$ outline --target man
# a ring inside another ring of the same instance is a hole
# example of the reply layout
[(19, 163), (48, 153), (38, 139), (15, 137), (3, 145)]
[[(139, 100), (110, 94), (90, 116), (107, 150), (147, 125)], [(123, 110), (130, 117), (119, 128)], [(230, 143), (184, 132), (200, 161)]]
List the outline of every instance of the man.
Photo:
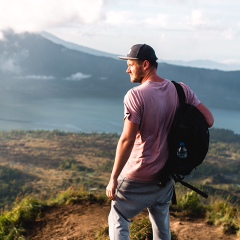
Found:
[[(171, 240), (170, 225), (169, 208), (174, 186), (173, 180), (169, 180), (165, 187), (161, 188), (156, 184), (159, 182), (159, 172), (167, 161), (168, 155), (167, 137), (176, 111), (179, 105), (177, 92), (171, 81), (161, 78), (157, 73), (157, 58), (152, 47), (145, 44), (135, 44), (130, 50), (126, 57), (118, 57), (123, 60), (127, 60), (128, 67), (126, 72), (130, 75), (131, 82), (136, 83), (140, 83), (140, 85), (129, 90), (124, 99), (124, 125), (122, 133), (117, 146), (115, 161), (109, 183), (106, 189), (106, 194), (112, 201), (111, 210), (109, 216), (109, 234), (111, 240), (125, 240), (129, 239), (129, 230), (130, 220), (144, 209), (148, 209), (153, 231), (153, 239)], [(184, 89), (187, 102), (197, 107), (204, 115), (210, 127), (212, 126), (214, 121), (213, 116), (209, 110), (201, 103), (191, 89), (181, 82)]]

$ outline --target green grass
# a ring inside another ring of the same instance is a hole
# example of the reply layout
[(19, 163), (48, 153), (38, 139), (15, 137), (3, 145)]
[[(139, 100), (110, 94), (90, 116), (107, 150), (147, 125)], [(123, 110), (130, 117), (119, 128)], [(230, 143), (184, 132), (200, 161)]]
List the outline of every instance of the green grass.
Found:
[[(43, 211), (57, 206), (61, 206), (73, 204), (80, 204), (85, 205), (96, 203), (100, 205), (108, 201), (105, 195), (95, 195), (82, 188), (76, 188), (72, 187), (61, 193), (54, 198), (44, 201), (35, 198), (31, 196), (28, 196), (21, 199), (17, 199), (11, 211), (3, 212), (0, 216), (0, 239), (8, 240), (25, 239), (26, 228), (28, 228), (41, 216)], [(220, 199), (213, 202), (209, 205), (202, 204), (197, 193), (191, 192), (179, 199), (179, 203), (176, 208), (171, 210), (176, 213), (183, 213), (187, 216), (198, 217), (200, 216), (206, 219), (209, 224), (223, 227), (223, 233), (239, 235), (240, 233), (240, 210), (239, 206), (231, 204), (229, 200)], [(152, 231), (150, 222), (147, 217), (142, 217), (132, 222), (130, 229), (132, 240), (148, 240), (152, 239)], [(100, 240), (103, 239), (108, 239), (108, 228), (102, 228), (96, 234), (96, 239)], [(176, 233), (172, 232), (172, 239), (177, 239)]]
[(178, 201), (178, 203), (176, 206), (172, 206), (171, 209), (176, 216), (187, 217), (204, 218), (208, 224), (216, 226), (222, 226), (224, 234), (232, 234), (240, 236), (240, 208), (238, 204), (232, 203), (231, 198), (224, 199), (216, 195), (211, 198), (210, 203), (208, 200), (207, 204), (203, 204), (198, 194), (194, 192), (188, 192), (187, 194), (182, 196)]
[(179, 199), (177, 205), (171, 208), (177, 212), (181, 212), (182, 214), (180, 215), (184, 215), (190, 217), (196, 217), (201, 218), (205, 216), (207, 208), (206, 209), (206, 205), (203, 205), (201, 201), (200, 196), (194, 192), (190, 192), (188, 193)]
[(70, 187), (70, 188), (62, 193), (61, 193), (55, 198), (48, 201), (48, 205), (51, 206), (57, 206), (73, 204), (84, 204), (88, 203), (92, 204), (95, 203), (102, 204), (107, 202), (108, 201), (106, 196), (104, 195), (96, 195), (90, 192), (88, 192), (83, 188), (78, 189), (74, 187)]
[(27, 225), (35, 221), (35, 220), (41, 213), (41, 211), (45, 205), (41, 202), (38, 200), (31, 197), (26, 197), (19, 202), (15, 204), (14, 208), (9, 212), (4, 213), (0, 217), (0, 238), (6, 240), (24, 239), (24, 235), (25, 229)]
[(97, 196), (82, 189), (70, 188), (64, 192), (59, 194), (56, 198), (51, 199), (47, 201), (43, 201), (31, 196), (28, 196), (20, 200), (16, 200), (15, 204), (11, 211), (3, 212), (0, 216), (0, 240), (6, 240), (25, 239), (26, 228), (29, 228), (41, 215), (43, 211), (47, 208), (49, 209), (54, 207), (59, 206), (74, 204), (90, 204), (95, 203), (102, 204), (108, 201), (106, 197), (102, 195)]
[[(134, 220), (131, 224), (130, 227), (130, 239), (133, 240), (151, 240), (153, 239), (152, 228), (151, 224), (148, 218), (146, 217), (142, 217), (142, 218)], [(108, 231), (108, 227), (102, 227), (96, 234), (96, 240), (109, 240)], [(171, 231), (171, 240), (178, 240), (178, 238), (175, 232)]]
[[(117, 134), (79, 133), (67, 133), (56, 131), (22, 131), (0, 132), (0, 142), (2, 162), (0, 168), (0, 181), (1, 185), (0, 204), (2, 208), (7, 204), (12, 210), (3, 212), (0, 216), (0, 239), (20, 239), (24, 237), (25, 226), (35, 221), (41, 214), (44, 209), (66, 204), (100, 203), (108, 200), (103, 196), (97, 196), (84, 190), (95, 188), (99, 192), (104, 192), (112, 168), (118, 136)], [(194, 193), (188, 192), (186, 188), (177, 187), (177, 195), (178, 205), (170, 208), (173, 214), (181, 216), (204, 217), (209, 224), (222, 226), (224, 233), (240, 234), (240, 227), (239, 204), (240, 194), (239, 190), (240, 170), (240, 136), (228, 131), (212, 129), (210, 149), (206, 160), (189, 178), (189, 182), (211, 195), (207, 201)], [(149, 222), (143, 221), (132, 224), (132, 231), (138, 233), (142, 232), (143, 238), (148, 236)], [(12, 204), (18, 195), (24, 196), (30, 192), (34, 195), (16, 201)], [(66, 191), (58, 195), (56, 193), (66, 188)], [(57, 196), (49, 200), (47, 196)], [(80, 187), (80, 189), (75, 189), (72, 185)], [(232, 198), (227, 198), (230, 194)], [(102, 234), (106, 233), (106, 228)], [(141, 228), (145, 230), (136, 230)]]
[(238, 205), (232, 204), (230, 202), (230, 197), (226, 200), (222, 199), (218, 199), (216, 200), (210, 205), (206, 215), (207, 222), (216, 226), (222, 226), (223, 228), (224, 233), (231, 234), (235, 234), (239, 236), (240, 236), (240, 208)]

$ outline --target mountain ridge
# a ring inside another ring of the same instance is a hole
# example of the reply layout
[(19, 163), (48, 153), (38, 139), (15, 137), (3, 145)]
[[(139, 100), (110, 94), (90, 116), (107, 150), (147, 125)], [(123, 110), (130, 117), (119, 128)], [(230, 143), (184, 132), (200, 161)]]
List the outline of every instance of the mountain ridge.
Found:
[(41, 32), (41, 36), (53, 42), (54, 43), (64, 46), (70, 49), (75, 50), (82, 52), (83, 52), (97, 56), (107, 57), (116, 58), (117, 56), (117, 55), (101, 51), (84, 46), (79, 45), (74, 43), (63, 40), (47, 32), (43, 32), (42, 34)]
[(182, 61), (180, 60), (162, 60), (162, 61), (172, 65), (182, 66), (189, 67), (198, 68), (202, 68), (214, 70), (227, 71), (239, 71), (240, 69), (240, 65), (236, 64), (226, 64), (209, 60), (199, 59), (197, 60)]
[[(129, 81), (129, 77), (126, 73), (126, 62), (109, 57), (97, 56), (88, 53), (70, 49), (62, 45), (54, 43), (40, 35), (27, 33), (17, 35), (12, 32), (6, 32), (5, 39), (0, 41), (0, 99), (2, 103), (14, 99), (17, 101), (26, 101), (43, 98), (81, 98), (85, 97), (116, 98), (123, 98), (126, 92), (131, 88), (135, 86)], [(239, 92), (240, 88), (240, 71), (226, 71), (203, 69), (178, 66), (165, 63), (159, 63), (158, 73), (161, 77), (179, 82), (181, 81), (189, 85), (203, 103), (211, 107), (218, 108), (240, 110)]]
[[(238, 64), (227, 64), (214, 61), (201, 59), (185, 61), (181, 60), (172, 60), (160, 59), (159, 62), (165, 63), (173, 65), (189, 67), (198, 68), (203, 68), (215, 70), (228, 71), (239, 71), (240, 69), (240, 65)], [(110, 57), (116, 59), (119, 54), (114, 54), (101, 51), (87, 47), (63, 40), (47, 32), (44, 32), (40, 35), (47, 39), (53, 42), (74, 50), (91, 54), (97, 56)]]

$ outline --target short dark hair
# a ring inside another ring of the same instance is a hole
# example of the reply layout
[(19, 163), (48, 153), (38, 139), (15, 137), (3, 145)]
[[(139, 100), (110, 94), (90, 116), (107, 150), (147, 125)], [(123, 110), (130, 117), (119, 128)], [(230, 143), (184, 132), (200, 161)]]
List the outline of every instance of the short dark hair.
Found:
[(150, 65), (157, 69), (158, 67), (158, 62), (156, 61), (154, 62), (150, 62)]
[[(157, 69), (158, 67), (158, 62), (156, 61), (152, 61), (146, 60), (147, 61), (151, 64), (149, 65)], [(145, 60), (137, 60), (138, 64), (140, 64), (144, 62)]]

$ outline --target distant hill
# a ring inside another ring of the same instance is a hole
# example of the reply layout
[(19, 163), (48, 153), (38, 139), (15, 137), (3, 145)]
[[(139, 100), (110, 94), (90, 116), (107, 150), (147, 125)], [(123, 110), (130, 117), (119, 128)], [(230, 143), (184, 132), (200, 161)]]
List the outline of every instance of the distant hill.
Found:
[[(0, 41), (0, 101), (3, 103), (12, 99), (21, 100), (30, 100), (40, 98), (72, 98), (93, 97), (116, 98), (122, 98), (128, 89), (134, 86), (129, 82), (129, 77), (126, 73), (126, 62), (115, 59), (107, 54), (104, 56), (97, 56), (94, 49), (91, 55), (88, 50), (82, 47), (77, 50), (70, 48), (49, 40), (40, 35), (28, 33), (17, 35), (10, 31), (5, 32), (5, 39)], [(213, 70), (178, 66), (160, 62), (158, 71), (161, 76), (176, 81), (182, 81), (189, 85), (203, 102), (212, 107), (240, 110), (240, 102), (239, 98), (240, 86), (240, 71), (231, 71), (227, 72), (218, 70)]]
[(64, 46), (70, 49), (75, 50), (86, 53), (91, 54), (97, 56), (109, 57), (114, 58), (116, 59), (117, 55), (93, 49), (86, 47), (80, 46), (80, 45), (65, 41), (49, 33), (45, 32), (44, 32), (40, 35), (47, 39), (53, 42), (54, 43)]
[[(159, 62), (162, 62), (167, 63), (173, 65), (189, 67), (202, 68), (220, 70), (227, 71), (231, 71), (240, 70), (240, 65), (238, 64), (226, 64), (213, 61), (205, 60), (193, 60), (189, 61), (173, 60), (160, 59)], [(115, 58), (116, 60), (117, 54), (113, 54), (86, 47), (81, 46), (70, 42), (65, 41), (47, 32), (44, 32), (40, 35), (47, 39), (57, 44), (59, 44), (68, 48), (82, 52), (88, 53), (97, 56), (101, 56)]]
[(238, 64), (226, 64), (212, 61), (206, 60), (201, 60), (183, 61), (165, 60), (161, 60), (166, 63), (174, 65), (190, 67), (203, 68), (217, 70), (229, 71), (233, 71), (240, 70), (240, 65)]

